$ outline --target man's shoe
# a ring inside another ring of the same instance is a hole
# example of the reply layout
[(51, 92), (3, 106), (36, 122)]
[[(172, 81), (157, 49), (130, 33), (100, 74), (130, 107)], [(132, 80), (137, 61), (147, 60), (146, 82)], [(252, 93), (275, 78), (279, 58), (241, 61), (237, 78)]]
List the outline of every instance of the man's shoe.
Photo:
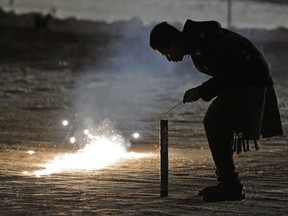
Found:
[(202, 196), (212, 191), (217, 190), (224, 185), (223, 184), (221, 181), (220, 183), (217, 183), (219, 184), (213, 186), (209, 186), (198, 192), (198, 195), (201, 196)]
[[(212, 202), (229, 201), (233, 201), (242, 200), (245, 198), (245, 194), (243, 192), (243, 185), (239, 183), (237, 184), (232, 185), (218, 184), (218, 185), (213, 187), (212, 189), (210, 186), (210, 190), (207, 189), (203, 195), (203, 200), (207, 202)], [(205, 190), (204, 188), (203, 192)]]

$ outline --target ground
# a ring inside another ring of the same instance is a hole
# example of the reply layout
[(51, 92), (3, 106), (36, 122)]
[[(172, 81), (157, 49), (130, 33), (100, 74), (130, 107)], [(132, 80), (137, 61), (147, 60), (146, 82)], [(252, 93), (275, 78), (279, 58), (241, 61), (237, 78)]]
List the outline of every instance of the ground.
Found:
[[(246, 199), (238, 202), (205, 203), (197, 195), (198, 190), (207, 185), (215, 183), (212, 161), (207, 149), (187, 148), (170, 148), (170, 173), (169, 196), (164, 198), (159, 197), (159, 162), (158, 149), (153, 146), (145, 150), (153, 153), (153, 157), (135, 161), (126, 161), (101, 171), (73, 172), (60, 173), (49, 176), (41, 177), (25, 176), (19, 172), (25, 169), (33, 169), (50, 156), (52, 152), (40, 152), (31, 159), (23, 149), (6, 149), (1, 152), (1, 183), (1, 212), (6, 215), (142, 215), (246, 215), (287, 215), (286, 205), (288, 200), (286, 182), (287, 171), (286, 162), (287, 147), (283, 148), (281, 143), (275, 148), (274, 144), (266, 143), (260, 153), (254, 151), (236, 158), (245, 187)], [(34, 157), (42, 157), (41, 161)]]

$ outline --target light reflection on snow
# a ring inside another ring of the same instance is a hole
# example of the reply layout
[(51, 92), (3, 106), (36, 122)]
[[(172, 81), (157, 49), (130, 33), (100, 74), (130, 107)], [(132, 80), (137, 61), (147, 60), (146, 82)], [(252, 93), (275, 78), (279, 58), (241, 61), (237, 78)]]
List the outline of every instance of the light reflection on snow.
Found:
[(35, 151), (34, 150), (30, 150), (26, 152), (31, 155), (35, 154)]

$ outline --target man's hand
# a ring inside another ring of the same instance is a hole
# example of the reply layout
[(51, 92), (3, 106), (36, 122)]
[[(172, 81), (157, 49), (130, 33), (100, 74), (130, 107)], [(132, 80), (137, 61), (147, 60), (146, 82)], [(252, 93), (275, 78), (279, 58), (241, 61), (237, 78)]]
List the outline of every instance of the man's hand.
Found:
[(197, 88), (193, 88), (186, 91), (184, 96), (183, 99), (183, 103), (197, 101), (200, 97), (199, 89), (196, 87)]

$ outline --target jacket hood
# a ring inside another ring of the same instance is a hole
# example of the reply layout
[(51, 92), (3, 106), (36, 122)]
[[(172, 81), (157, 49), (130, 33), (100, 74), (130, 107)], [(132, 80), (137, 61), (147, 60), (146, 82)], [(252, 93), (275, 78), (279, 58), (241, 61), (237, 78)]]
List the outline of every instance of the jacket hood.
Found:
[(183, 38), (185, 46), (189, 50), (198, 45), (196, 44), (200, 42), (203, 42), (214, 35), (215, 34), (221, 29), (221, 26), (219, 22), (215, 21), (193, 21), (189, 19), (185, 22), (182, 33), (183, 33)]

